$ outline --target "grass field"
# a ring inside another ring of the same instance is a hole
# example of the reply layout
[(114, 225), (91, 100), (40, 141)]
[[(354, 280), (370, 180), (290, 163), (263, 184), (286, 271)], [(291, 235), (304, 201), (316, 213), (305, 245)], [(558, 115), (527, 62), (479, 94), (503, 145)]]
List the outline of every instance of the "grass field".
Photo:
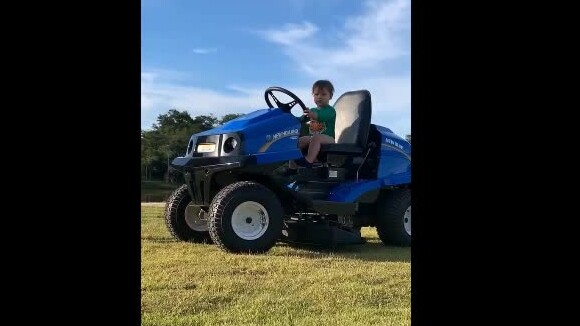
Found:
[(296, 248), (280, 242), (267, 253), (261, 255), (231, 254), (220, 251), (215, 245), (179, 242), (173, 239), (166, 229), (163, 218), (163, 204), (142, 203), (141, 219), (141, 313), (142, 325), (381, 325), (410, 325), (411, 287), (411, 248), (385, 247), (379, 240), (374, 228), (363, 228), (363, 236), (369, 240), (367, 244), (342, 247), (333, 251), (316, 248)]

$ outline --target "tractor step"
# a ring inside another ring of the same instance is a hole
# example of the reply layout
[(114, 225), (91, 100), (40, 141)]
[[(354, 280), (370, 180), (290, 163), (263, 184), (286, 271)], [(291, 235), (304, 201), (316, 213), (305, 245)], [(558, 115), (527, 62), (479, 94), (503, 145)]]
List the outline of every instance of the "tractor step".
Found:
[(307, 181), (298, 183), (297, 191), (302, 195), (307, 197), (313, 200), (322, 200), (326, 199), (329, 193), (330, 189), (339, 183), (334, 182), (314, 181)]
[(331, 167), (323, 166), (311, 168), (298, 168), (295, 180), (300, 181), (322, 181), (337, 182), (344, 181), (347, 175), (348, 169), (342, 168)]

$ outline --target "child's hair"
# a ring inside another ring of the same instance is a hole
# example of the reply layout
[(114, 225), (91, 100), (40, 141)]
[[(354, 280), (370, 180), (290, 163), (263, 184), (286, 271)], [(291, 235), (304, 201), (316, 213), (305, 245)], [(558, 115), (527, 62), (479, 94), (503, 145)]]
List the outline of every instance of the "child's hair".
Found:
[(324, 88), (328, 90), (330, 94), (331, 98), (332, 97), (334, 92), (334, 88), (331, 82), (327, 80), (319, 80), (315, 82), (312, 87), (312, 92), (314, 92), (316, 88), (320, 88), (324, 89)]

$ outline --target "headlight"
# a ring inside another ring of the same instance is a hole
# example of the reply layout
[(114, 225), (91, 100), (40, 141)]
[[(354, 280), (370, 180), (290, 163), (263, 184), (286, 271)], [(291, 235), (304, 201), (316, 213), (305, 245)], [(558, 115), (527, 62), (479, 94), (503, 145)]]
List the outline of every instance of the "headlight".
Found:
[(197, 145), (196, 152), (201, 153), (215, 152), (215, 147), (216, 147), (214, 143), (201, 143)]
[(224, 142), (223, 149), (225, 153), (229, 153), (233, 151), (237, 146), (238, 145), (238, 141), (233, 137), (230, 137)]

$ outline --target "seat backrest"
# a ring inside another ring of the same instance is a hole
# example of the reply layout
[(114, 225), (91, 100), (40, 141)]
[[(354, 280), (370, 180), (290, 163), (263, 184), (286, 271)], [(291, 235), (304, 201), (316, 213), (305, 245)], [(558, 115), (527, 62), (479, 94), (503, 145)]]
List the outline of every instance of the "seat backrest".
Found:
[(371, 115), (371, 96), (369, 90), (360, 90), (343, 93), (337, 100), (334, 105), (336, 113), (335, 130), (336, 144), (355, 144), (361, 147), (367, 146), (366, 145), (370, 127)]

